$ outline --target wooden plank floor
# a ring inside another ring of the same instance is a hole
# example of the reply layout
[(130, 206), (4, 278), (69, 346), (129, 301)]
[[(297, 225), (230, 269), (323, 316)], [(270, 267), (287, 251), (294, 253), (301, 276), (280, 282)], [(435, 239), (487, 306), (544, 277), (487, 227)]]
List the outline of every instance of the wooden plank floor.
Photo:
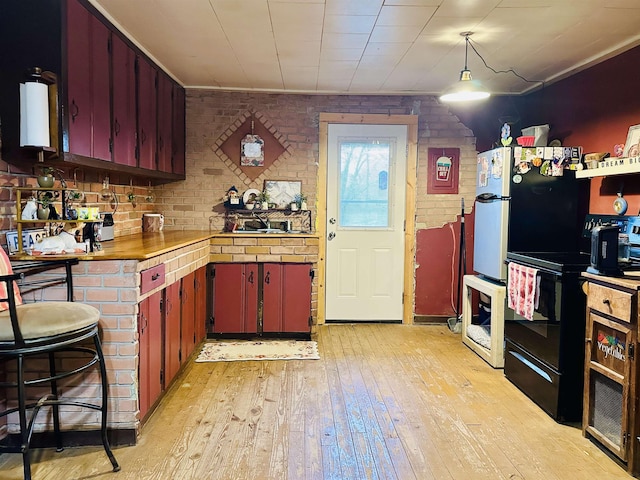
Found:
[[(202, 363), (189, 365), (144, 428), (137, 446), (114, 449), (123, 471), (111, 474), (108, 461), (100, 447), (71, 448), (57, 454), (53, 449), (34, 450), (33, 480), (86, 479), (219, 479), (223, 480), (374, 479), (424, 480), (473, 479), (546, 480), (631, 479), (627, 473), (589, 440), (582, 437), (579, 428), (557, 424), (508, 381), (461, 343), (460, 336), (450, 333), (445, 326), (408, 326), (384, 324), (334, 324), (321, 327), (317, 337), (322, 360)], [(0, 455), (0, 479), (22, 479), (20, 455)]]

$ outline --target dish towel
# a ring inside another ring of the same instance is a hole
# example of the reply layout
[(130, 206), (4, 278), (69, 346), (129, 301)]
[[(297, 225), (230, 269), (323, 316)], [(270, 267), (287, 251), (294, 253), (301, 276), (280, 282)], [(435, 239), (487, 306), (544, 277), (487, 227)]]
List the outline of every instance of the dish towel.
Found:
[(518, 314), (529, 320), (533, 320), (533, 315), (535, 310), (538, 306), (540, 283), (540, 279), (538, 275), (538, 269), (517, 264), (513, 262), (509, 262), (508, 267), (508, 283), (507, 287), (508, 307), (512, 309)]

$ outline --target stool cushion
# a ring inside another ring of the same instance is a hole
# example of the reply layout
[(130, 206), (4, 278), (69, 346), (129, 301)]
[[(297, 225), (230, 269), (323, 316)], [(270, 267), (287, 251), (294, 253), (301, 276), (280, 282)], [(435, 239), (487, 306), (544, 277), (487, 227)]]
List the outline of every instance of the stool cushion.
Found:
[[(100, 312), (95, 307), (80, 303), (61, 301), (46, 301), (20, 305), (16, 307), (19, 325), (24, 339), (26, 340), (52, 336), (75, 331), (99, 322)], [(14, 336), (9, 311), (0, 311), (0, 341), (14, 341)]]

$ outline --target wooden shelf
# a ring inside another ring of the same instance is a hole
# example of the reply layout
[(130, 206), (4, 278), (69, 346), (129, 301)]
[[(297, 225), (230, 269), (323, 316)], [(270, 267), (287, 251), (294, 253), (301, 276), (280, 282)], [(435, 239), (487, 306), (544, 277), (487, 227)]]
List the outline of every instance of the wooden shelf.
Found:
[(598, 162), (598, 168), (576, 171), (576, 178), (588, 178), (604, 176), (618, 175), (640, 173), (640, 157), (619, 158), (615, 157), (613, 158), (608, 158), (602, 161)]
[[(68, 199), (67, 192), (72, 191), (78, 191), (74, 188), (52, 187), (45, 187), (36, 186), (32, 187), (16, 187), (16, 220), (18, 244), (18, 254), (23, 254), (23, 244), (22, 240), (23, 224), (33, 224), (76, 223), (84, 221), (82, 220), (65, 218), (65, 204)], [(31, 192), (31, 196), (35, 192), (36, 197), (38, 192), (43, 191), (60, 191), (62, 198), (51, 201), (61, 206), (61, 218), (56, 220), (48, 219), (22, 219), (23, 201), (22, 192)]]

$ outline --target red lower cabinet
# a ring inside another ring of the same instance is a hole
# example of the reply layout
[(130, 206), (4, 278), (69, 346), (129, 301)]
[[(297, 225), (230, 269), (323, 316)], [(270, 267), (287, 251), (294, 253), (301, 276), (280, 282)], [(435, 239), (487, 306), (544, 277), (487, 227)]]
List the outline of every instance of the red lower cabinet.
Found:
[(181, 358), (182, 362), (186, 361), (194, 350), (195, 342), (195, 272), (189, 274), (182, 279), (181, 292), (181, 316), (182, 320), (181, 325)]
[(195, 289), (194, 293), (195, 297), (195, 311), (194, 315), (195, 323), (195, 345), (199, 344), (202, 340), (206, 338), (207, 297), (207, 271), (206, 267), (202, 267), (195, 272)]
[(144, 299), (139, 306), (138, 322), (139, 344), (139, 399), (140, 419), (144, 418), (151, 407), (160, 396), (163, 388), (162, 381), (162, 314), (161, 310), (162, 292), (160, 291)]
[(138, 317), (139, 347), (139, 397), (140, 419), (144, 420), (152, 407), (178, 374), (181, 367), (193, 352), (195, 347), (206, 335), (206, 266), (159, 290), (140, 302)]
[(307, 264), (296, 264), (268, 263), (263, 265), (263, 314), (262, 329), (263, 333), (272, 332), (279, 332), (302, 333), (310, 331), (311, 297), (312, 278), (310, 274), (311, 266)]
[(257, 333), (258, 295), (258, 264), (235, 263), (233, 264), (221, 264), (215, 265), (214, 282), (213, 333)]
[(214, 268), (212, 289), (213, 315), (211, 332), (219, 334), (310, 333), (312, 268), (311, 264), (294, 263), (234, 263), (232, 264), (216, 264)]
[(180, 282), (179, 281), (170, 285), (165, 288), (164, 316), (165, 320), (164, 350), (165, 388), (168, 387), (171, 381), (176, 375), (180, 369), (181, 363), (180, 351), (181, 347), (181, 313), (180, 290)]

